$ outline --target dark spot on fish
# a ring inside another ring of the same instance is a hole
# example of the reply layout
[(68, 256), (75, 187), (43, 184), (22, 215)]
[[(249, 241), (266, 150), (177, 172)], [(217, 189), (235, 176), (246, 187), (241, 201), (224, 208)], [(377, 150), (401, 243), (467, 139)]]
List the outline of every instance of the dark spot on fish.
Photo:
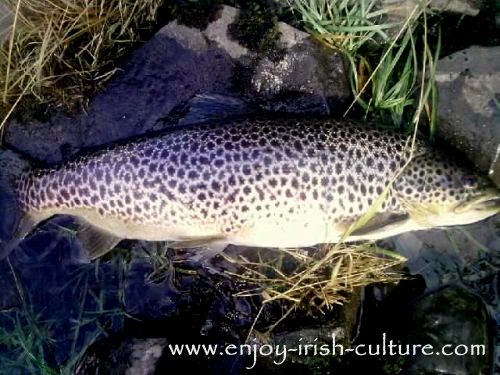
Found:
[(317, 190), (313, 190), (313, 194), (311, 195), (313, 195), (313, 199), (316, 200), (318, 199), (319, 195)]
[(95, 172), (96, 179), (99, 181), (101, 181), (103, 177), (103, 173), (104, 174), (102, 169), (101, 168), (97, 168)]
[(188, 154), (186, 153), (181, 153), (180, 156), (180, 163), (182, 164), (186, 164), (188, 162), (189, 158)]
[(297, 139), (294, 143), (294, 148), (295, 146), (296, 151), (301, 152), (303, 151), (303, 147), (302, 143), (298, 140)]
[(199, 174), (198, 172), (194, 170), (190, 170), (188, 173), (187, 177), (190, 179), (195, 179), (199, 178)]
[(249, 176), (247, 175), (251, 175), (252, 171), (252, 168), (248, 165), (244, 164), (242, 168), (242, 172), (243, 174)]
[[(66, 189), (62, 189), (60, 192), (61, 197), (65, 200), (68, 200), (70, 198), (70, 194), (69, 193)], [(34, 191), (31, 191), (32, 196), (31, 197), (33, 200), (34, 198)]]
[(140, 160), (137, 156), (131, 156), (130, 158), (130, 162), (134, 168), (137, 168), (139, 166)]
[(184, 178), (186, 173), (184, 169), (183, 168), (179, 168), (177, 171), (177, 177), (181, 179)]
[(339, 185), (337, 189), (337, 190), (339, 194), (344, 194), (342, 193), (346, 190), (345, 189), (343, 185)]

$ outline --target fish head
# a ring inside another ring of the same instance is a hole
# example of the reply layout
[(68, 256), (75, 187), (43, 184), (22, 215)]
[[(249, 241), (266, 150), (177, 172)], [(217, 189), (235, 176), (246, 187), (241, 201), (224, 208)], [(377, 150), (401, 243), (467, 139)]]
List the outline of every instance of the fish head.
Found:
[(428, 152), (413, 159), (408, 165), (395, 185), (396, 191), (402, 204), (413, 219), (423, 227), (429, 228), (443, 226), (464, 225), (483, 220), (500, 212), (500, 192), (487, 177), (482, 175), (473, 169), (450, 159), (438, 152)]

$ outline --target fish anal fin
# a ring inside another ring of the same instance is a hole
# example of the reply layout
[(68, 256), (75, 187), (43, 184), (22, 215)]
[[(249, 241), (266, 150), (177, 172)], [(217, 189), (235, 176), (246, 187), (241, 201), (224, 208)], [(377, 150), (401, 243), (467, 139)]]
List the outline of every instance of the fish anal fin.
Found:
[(405, 213), (378, 213), (368, 221), (365, 225), (360, 228), (354, 230), (350, 235), (353, 236), (360, 236), (367, 237), (372, 236), (376, 238), (380, 237), (383, 233), (387, 232), (391, 232), (398, 227), (408, 223), (410, 216)]
[(84, 251), (90, 260), (94, 260), (104, 255), (113, 249), (122, 239), (106, 231), (85, 222), (79, 222), (79, 227), (77, 231), (77, 238)]

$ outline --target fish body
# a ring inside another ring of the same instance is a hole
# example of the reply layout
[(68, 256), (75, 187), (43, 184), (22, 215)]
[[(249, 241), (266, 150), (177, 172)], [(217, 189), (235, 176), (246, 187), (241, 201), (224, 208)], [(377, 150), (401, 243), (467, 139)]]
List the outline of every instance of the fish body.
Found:
[(187, 245), (211, 243), (266, 247), (302, 247), (339, 241), (347, 228), (365, 214), (393, 180), (386, 197), (366, 229), (353, 234), (346, 240), (377, 239), (407, 231), (447, 225), (465, 224), (483, 219), (496, 213), (500, 207), (500, 195), (487, 180), (453, 162), (418, 140), (411, 154), (408, 137), (398, 133), (345, 120), (252, 118), (185, 127), (152, 136), (135, 139), (80, 156), (54, 167), (40, 169), (25, 167), (11, 180), (13, 201), (22, 214), (17, 223), (17, 237), (22, 237), (39, 222), (57, 214), (73, 215), (87, 225), (86, 245), (93, 246), (91, 257), (100, 255), (122, 239), (163, 240), (180, 242)]

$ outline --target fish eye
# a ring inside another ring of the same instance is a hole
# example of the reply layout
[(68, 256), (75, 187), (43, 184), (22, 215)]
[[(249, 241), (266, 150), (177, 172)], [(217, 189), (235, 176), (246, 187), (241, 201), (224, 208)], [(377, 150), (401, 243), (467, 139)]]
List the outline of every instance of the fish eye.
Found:
[(471, 175), (465, 175), (461, 177), (461, 181), (462, 185), (465, 189), (472, 189), (476, 187), (477, 185), (477, 179), (475, 176)]

